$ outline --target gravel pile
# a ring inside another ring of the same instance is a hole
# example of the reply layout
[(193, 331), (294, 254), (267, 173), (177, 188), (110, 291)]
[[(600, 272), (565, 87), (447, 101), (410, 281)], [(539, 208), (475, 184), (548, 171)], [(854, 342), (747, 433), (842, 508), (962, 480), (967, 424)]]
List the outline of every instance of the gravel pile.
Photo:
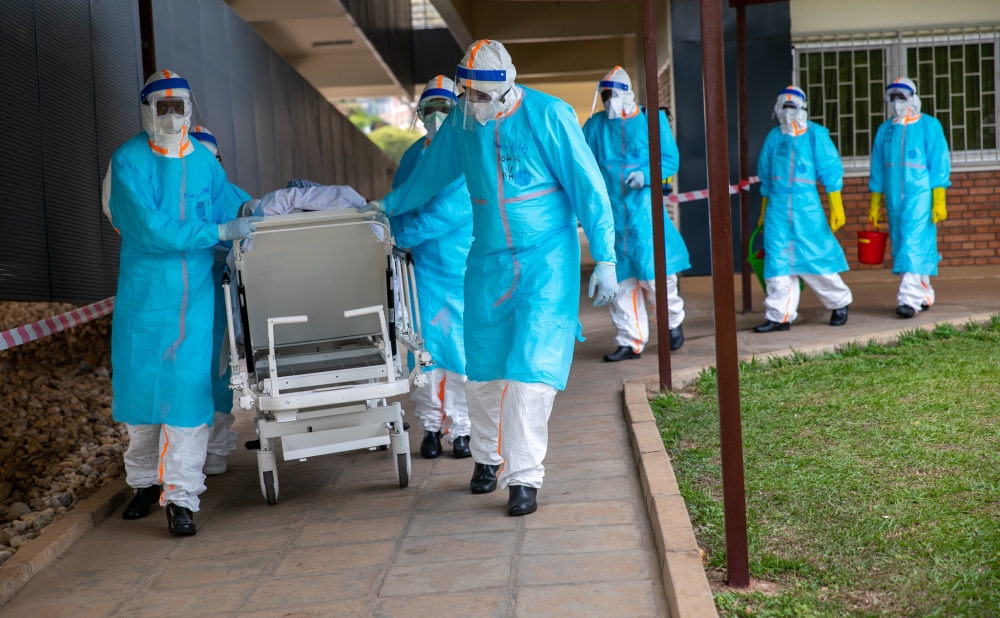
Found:
[[(0, 353), (0, 564), (11, 557), (19, 548), (39, 535), (46, 526), (60, 519), (78, 503), (112, 481), (124, 472), (123, 454), (128, 444), (126, 426), (113, 422), (111, 409), (110, 348), (111, 315)], [(0, 303), (0, 331), (25, 324), (72, 309), (73, 305), (53, 303), (6, 303)]]

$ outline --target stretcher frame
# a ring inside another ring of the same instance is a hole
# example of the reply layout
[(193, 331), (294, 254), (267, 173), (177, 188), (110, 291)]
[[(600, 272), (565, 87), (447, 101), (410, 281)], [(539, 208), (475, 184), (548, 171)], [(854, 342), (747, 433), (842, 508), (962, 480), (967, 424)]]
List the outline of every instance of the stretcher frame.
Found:
[[(268, 504), (276, 504), (279, 493), (275, 439), (280, 439), (284, 461), (363, 449), (391, 449), (398, 486), (407, 487), (411, 471), (409, 443), (400, 403), (387, 404), (385, 399), (409, 392), (410, 387), (425, 387), (428, 381), (421, 369), (433, 364), (420, 332), (419, 300), (411, 255), (393, 248), (388, 225), (368, 220), (353, 209), (299, 213), (269, 217), (257, 224), (253, 251), (243, 251), (239, 242), (234, 245), (234, 262), (246, 361), (241, 367), (234, 326), (229, 272), (223, 278), (227, 314), (232, 389), (239, 394), (239, 407), (255, 410), (256, 451), (261, 490)], [(407, 374), (402, 361), (408, 350), (415, 358), (414, 369)]]

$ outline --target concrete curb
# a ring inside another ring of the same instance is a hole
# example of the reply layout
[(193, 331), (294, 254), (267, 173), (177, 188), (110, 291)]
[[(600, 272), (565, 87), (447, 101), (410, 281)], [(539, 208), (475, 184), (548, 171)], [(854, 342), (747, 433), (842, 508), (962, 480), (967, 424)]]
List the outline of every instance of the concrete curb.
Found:
[[(654, 393), (659, 391), (659, 375), (626, 382), (623, 391), (623, 407), (645, 499), (653, 530), (666, 593), (672, 618), (718, 617), (688, 513), (648, 402), (647, 391)], [(844, 345), (873, 341), (879, 344), (892, 343), (903, 333), (916, 329), (912, 327), (877, 332), (861, 337), (850, 337), (835, 341), (778, 351), (762, 355), (743, 355), (740, 360), (767, 360), (798, 355), (814, 356), (835, 352)], [(701, 373), (713, 365), (705, 365), (673, 372), (672, 376), (674, 389), (683, 389), (696, 381)], [(981, 324), (990, 322), (994, 314), (984, 313), (934, 323), (959, 326), (972, 322)]]
[(39, 537), (26, 545), (0, 567), (0, 607), (6, 605), (30, 580), (58, 558), (75, 542), (130, 499), (133, 493), (123, 476), (97, 491), (94, 495), (80, 503), (64, 517), (44, 529)]
[(649, 516), (652, 526), (671, 618), (717, 618), (713, 596), (705, 573), (696, 539), (667, 454), (648, 403), (645, 384), (641, 381), (625, 382), (623, 393), (623, 407)]

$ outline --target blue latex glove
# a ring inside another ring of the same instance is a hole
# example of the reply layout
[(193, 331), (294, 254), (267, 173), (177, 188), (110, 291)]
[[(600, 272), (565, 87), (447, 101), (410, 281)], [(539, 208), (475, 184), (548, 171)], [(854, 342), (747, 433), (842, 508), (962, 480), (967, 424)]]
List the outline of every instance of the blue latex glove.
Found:
[(264, 217), (251, 216), (253, 217), (240, 217), (218, 226), (219, 235), (220, 241), (229, 241), (241, 239), (252, 238), (256, 228), (254, 224), (264, 220)]
[(378, 200), (372, 200), (365, 205), (358, 209), (358, 212), (365, 213), (372, 212), (376, 212), (380, 213), (385, 214), (385, 210), (384, 206), (382, 202)]
[(615, 265), (607, 262), (599, 262), (596, 267), (589, 282), (588, 297), (594, 298), (596, 287), (597, 295), (594, 301), (594, 306), (601, 307), (605, 306), (615, 299), (618, 293), (618, 283)]
[(305, 189), (306, 188), (324, 186), (320, 183), (315, 182), (303, 179), (292, 179), (287, 183), (286, 188), (290, 189), (293, 188)]
[(374, 211), (368, 213), (365, 217), (366, 220), (372, 222), (377, 222), (383, 224), (388, 227), (389, 225), (389, 220), (384, 213), (378, 211)]

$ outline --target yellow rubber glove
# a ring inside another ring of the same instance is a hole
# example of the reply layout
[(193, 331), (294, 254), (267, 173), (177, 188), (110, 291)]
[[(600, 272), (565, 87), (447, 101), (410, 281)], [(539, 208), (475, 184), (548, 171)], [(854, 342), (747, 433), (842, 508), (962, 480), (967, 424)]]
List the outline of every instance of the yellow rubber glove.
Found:
[(879, 225), (880, 209), (883, 194), (874, 191), (871, 196), (868, 218), (869, 222), (876, 230), (880, 230), (881, 226)]
[(840, 191), (828, 193), (830, 209), (830, 223), (831, 231), (835, 233), (846, 223), (846, 218)]
[(768, 202), (768, 197), (762, 197), (761, 208), (760, 216), (758, 222), (758, 227), (762, 227), (764, 224), (766, 209)]
[(936, 224), (945, 221), (947, 218), (946, 199), (945, 188), (940, 187), (932, 189), (932, 222)]

